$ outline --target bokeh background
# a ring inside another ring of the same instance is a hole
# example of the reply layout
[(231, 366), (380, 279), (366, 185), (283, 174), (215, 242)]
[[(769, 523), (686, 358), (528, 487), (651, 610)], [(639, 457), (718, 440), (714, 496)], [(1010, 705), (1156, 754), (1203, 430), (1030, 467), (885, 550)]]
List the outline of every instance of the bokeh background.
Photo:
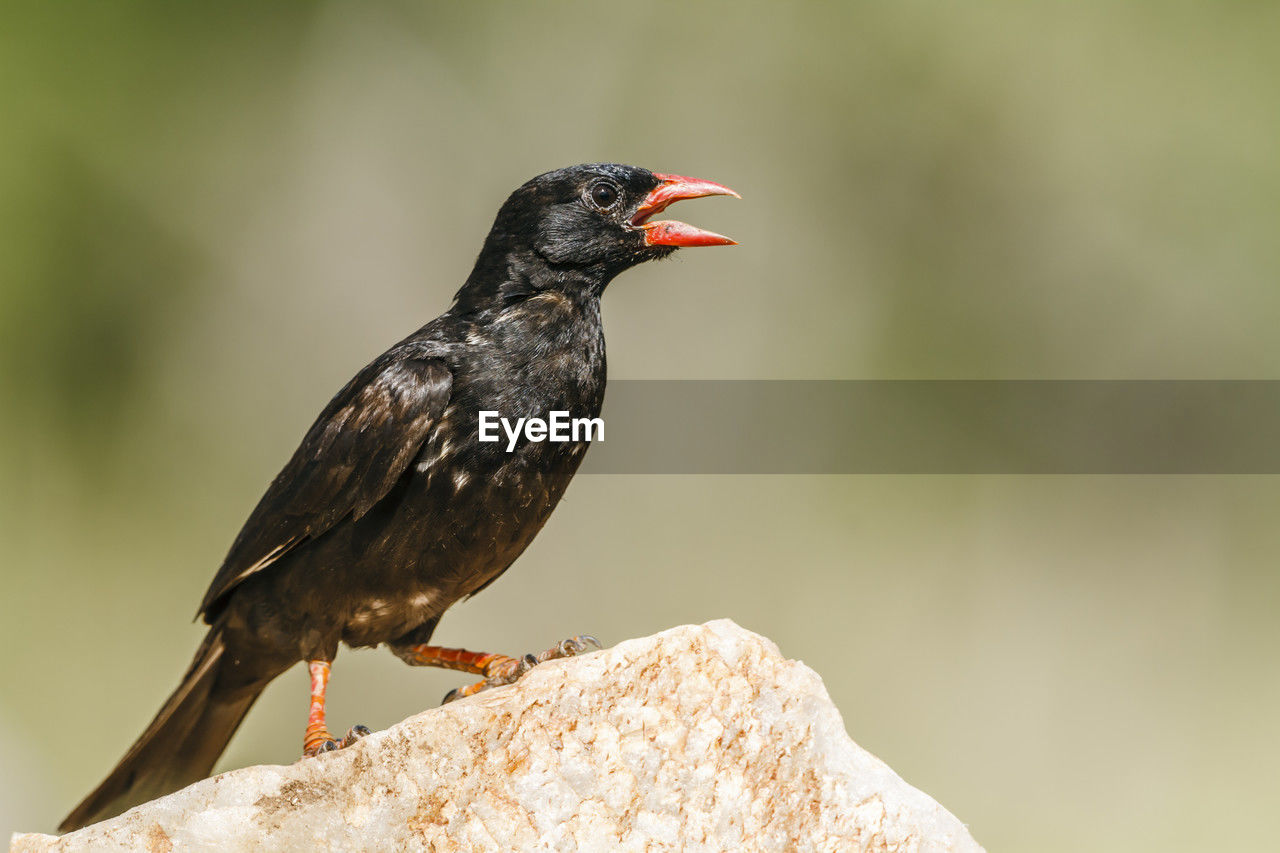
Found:
[[(325, 401), (361, 364), (447, 306), (505, 194), (535, 173), (579, 161), (616, 160), (724, 181), (745, 197), (690, 205), (690, 220), (741, 240), (738, 249), (695, 251), (627, 273), (604, 299), (614, 378), (1275, 378), (1280, 376), (1280, 5), (1265, 2), (1085, 3), (223, 4), (5, 4), (0, 10), (0, 705), (0, 830), (48, 830), (116, 761), (175, 684), (201, 634), (190, 616), (240, 523)], [(769, 637), (822, 674), (854, 738), (956, 813), (991, 850), (1247, 849), (1273, 843), (1279, 749), (1280, 484), (1275, 477), (686, 477), (580, 476), (543, 534), (503, 580), (444, 619), (440, 642), (513, 652), (588, 630), (610, 642), (725, 615)], [(384, 651), (344, 652), (337, 661), (331, 709), (334, 721), (383, 727), (437, 702), (461, 677), (408, 669)], [(219, 767), (297, 758), (306, 675), (296, 668), (268, 689)]]

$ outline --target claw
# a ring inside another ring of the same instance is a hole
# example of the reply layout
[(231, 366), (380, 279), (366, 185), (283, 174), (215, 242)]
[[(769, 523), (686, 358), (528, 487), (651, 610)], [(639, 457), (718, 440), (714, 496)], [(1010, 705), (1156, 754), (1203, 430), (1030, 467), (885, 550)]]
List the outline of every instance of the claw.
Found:
[(597, 638), (590, 634), (586, 635), (581, 635), (564, 640), (559, 646), (563, 656), (567, 657), (576, 655), (586, 651), (589, 646), (593, 646), (598, 650), (602, 650), (603, 646)]
[(304, 751), (304, 757), (313, 757), (328, 752), (335, 751), (341, 748), (341, 744), (337, 741), (331, 738), (327, 738), (311, 745), (311, 746)]
[(589, 646), (593, 646), (597, 649), (603, 649), (602, 643), (592, 635), (580, 635), (563, 640), (554, 647), (544, 652), (538, 656), (539, 661), (544, 661), (576, 656), (587, 650)]
[(334, 751), (348, 747), (369, 735), (371, 731), (367, 726), (357, 725), (350, 728), (343, 738), (339, 739), (329, 736), (314, 742), (304, 750), (304, 757), (313, 757), (320, 754)]
[(344, 748), (350, 746), (359, 740), (371, 734), (371, 730), (367, 727), (362, 725), (356, 725), (351, 727), (339, 745)]
[(326, 732), (309, 735), (304, 745), (303, 758), (314, 757), (323, 753), (338, 750), (344, 745)]

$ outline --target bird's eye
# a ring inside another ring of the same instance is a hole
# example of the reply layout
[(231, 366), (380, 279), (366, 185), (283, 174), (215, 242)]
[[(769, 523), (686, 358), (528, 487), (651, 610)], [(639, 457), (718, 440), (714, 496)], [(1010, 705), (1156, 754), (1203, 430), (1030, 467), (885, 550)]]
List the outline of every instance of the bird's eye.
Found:
[(593, 185), (590, 190), (590, 196), (593, 203), (598, 207), (602, 209), (606, 209), (612, 206), (617, 202), (619, 194), (617, 188), (611, 184), (606, 182), (600, 182)]

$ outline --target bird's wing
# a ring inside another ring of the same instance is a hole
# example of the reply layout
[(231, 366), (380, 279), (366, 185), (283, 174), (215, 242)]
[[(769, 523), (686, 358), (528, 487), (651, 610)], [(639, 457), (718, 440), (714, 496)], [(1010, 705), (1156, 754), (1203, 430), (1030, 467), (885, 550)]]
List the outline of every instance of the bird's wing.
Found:
[(335, 396), (310, 429), (294, 455), (267, 490), (239, 534), (201, 604), (200, 612), (207, 614), (225, 594), (249, 576), (264, 569), (303, 542), (319, 536), (345, 518), (358, 519), (387, 494), (406, 471), (429, 433), (448, 405), (453, 376), (441, 360), (430, 358), (384, 358), (370, 365)]

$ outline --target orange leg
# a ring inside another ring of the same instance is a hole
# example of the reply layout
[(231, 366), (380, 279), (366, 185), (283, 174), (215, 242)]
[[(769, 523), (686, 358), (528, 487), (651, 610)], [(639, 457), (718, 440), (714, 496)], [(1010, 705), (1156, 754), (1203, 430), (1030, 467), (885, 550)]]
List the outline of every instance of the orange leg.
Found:
[(348, 746), (370, 732), (365, 726), (353, 726), (342, 740), (335, 739), (327, 730), (325, 706), (326, 694), (331, 668), (330, 661), (308, 661), (311, 683), (311, 690), (308, 723), (304, 736), (304, 756), (310, 756)]
[(531, 668), (539, 663), (554, 659), (573, 656), (583, 651), (590, 645), (600, 648), (600, 643), (588, 634), (568, 639), (537, 655), (527, 654), (518, 659), (504, 655), (474, 652), (468, 650), (429, 645), (413, 644), (394, 647), (395, 653), (410, 665), (439, 667), (483, 676), (484, 680), (452, 691), (443, 699), (444, 703), (475, 694), (489, 688), (512, 683)]
[(460, 649), (429, 645), (412, 645), (396, 650), (400, 657), (413, 666), (430, 666), (454, 670), (488, 677), (515, 671), (524, 662), (505, 655), (476, 652)]

